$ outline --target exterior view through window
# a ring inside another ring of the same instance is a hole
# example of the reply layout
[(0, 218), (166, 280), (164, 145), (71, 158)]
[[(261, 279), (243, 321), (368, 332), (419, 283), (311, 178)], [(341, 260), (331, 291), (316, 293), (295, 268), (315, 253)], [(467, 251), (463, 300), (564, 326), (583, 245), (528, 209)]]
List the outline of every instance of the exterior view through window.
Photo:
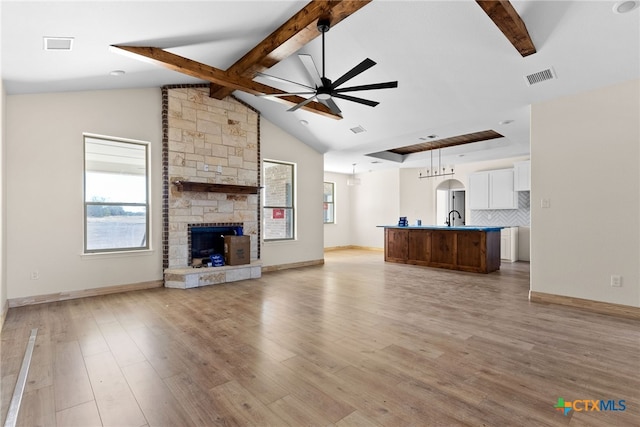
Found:
[(265, 240), (287, 240), (294, 239), (294, 164), (271, 161), (264, 160), (264, 236)]
[(324, 223), (327, 224), (335, 223), (335, 184), (332, 182), (324, 182), (323, 210)]
[(84, 252), (89, 253), (149, 249), (148, 158), (148, 143), (111, 138), (85, 135), (84, 139), (85, 181), (84, 207), (85, 229)]

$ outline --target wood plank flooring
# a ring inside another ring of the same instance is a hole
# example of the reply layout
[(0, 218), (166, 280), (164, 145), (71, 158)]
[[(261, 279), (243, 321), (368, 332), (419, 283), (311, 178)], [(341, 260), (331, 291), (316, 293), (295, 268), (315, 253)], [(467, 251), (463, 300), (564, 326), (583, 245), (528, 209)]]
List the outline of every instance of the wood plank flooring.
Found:
[[(4, 421), (31, 328), (39, 329), (18, 424), (24, 426), (443, 426), (461, 425), (482, 426), (640, 426), (640, 321), (611, 317), (566, 307), (528, 303), (529, 264), (503, 264), (499, 272), (486, 275), (385, 263), (381, 252), (348, 250), (327, 252), (325, 265), (267, 273), (260, 279), (187, 290), (161, 288), (10, 309), (1, 334), (1, 408)], [(571, 411), (567, 416), (553, 408), (560, 396), (566, 400), (625, 400), (626, 411)]]

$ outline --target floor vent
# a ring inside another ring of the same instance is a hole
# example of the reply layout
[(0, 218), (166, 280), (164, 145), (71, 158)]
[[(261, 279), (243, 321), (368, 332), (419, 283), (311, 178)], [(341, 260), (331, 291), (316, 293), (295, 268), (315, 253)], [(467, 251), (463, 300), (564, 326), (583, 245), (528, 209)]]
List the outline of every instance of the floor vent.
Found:
[(549, 68), (544, 70), (524, 76), (526, 81), (529, 86), (557, 78), (553, 68)]

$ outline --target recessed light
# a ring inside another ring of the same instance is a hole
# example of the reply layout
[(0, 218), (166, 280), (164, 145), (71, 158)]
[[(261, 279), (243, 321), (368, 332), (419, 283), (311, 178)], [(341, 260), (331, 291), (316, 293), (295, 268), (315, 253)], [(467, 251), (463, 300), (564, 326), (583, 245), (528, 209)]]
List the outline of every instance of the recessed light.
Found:
[(306, 120), (300, 120), (300, 124), (305, 125), (305, 126), (309, 124), (310, 123)]
[(635, 9), (637, 8), (640, 3), (639, 1), (621, 1), (616, 3), (613, 7), (613, 9), (614, 13), (621, 14), (630, 12)]
[(125, 74), (125, 71), (121, 70), (114, 70), (110, 72), (109, 75), (114, 76), (121, 76)]
[(501, 125), (507, 125), (513, 123), (514, 120), (506, 119), (508, 120), (503, 120), (498, 123)]

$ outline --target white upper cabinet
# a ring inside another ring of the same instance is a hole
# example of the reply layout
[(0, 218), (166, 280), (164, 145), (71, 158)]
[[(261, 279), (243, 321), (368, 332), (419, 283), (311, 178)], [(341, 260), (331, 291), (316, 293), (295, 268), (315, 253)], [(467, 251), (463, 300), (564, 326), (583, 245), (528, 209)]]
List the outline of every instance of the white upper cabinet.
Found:
[(497, 170), (479, 172), (469, 175), (469, 201), (471, 210), (490, 209), (518, 209), (518, 199), (514, 187), (514, 169)]
[(503, 170), (490, 171), (490, 199), (489, 203), (490, 209), (517, 209), (517, 194), (514, 189), (514, 169), (505, 169)]
[(530, 191), (530, 160), (526, 160), (528, 161), (517, 162), (514, 164), (515, 178), (514, 182), (516, 191)]
[(489, 172), (480, 172), (469, 175), (469, 185), (468, 190), (470, 210), (489, 209)]

